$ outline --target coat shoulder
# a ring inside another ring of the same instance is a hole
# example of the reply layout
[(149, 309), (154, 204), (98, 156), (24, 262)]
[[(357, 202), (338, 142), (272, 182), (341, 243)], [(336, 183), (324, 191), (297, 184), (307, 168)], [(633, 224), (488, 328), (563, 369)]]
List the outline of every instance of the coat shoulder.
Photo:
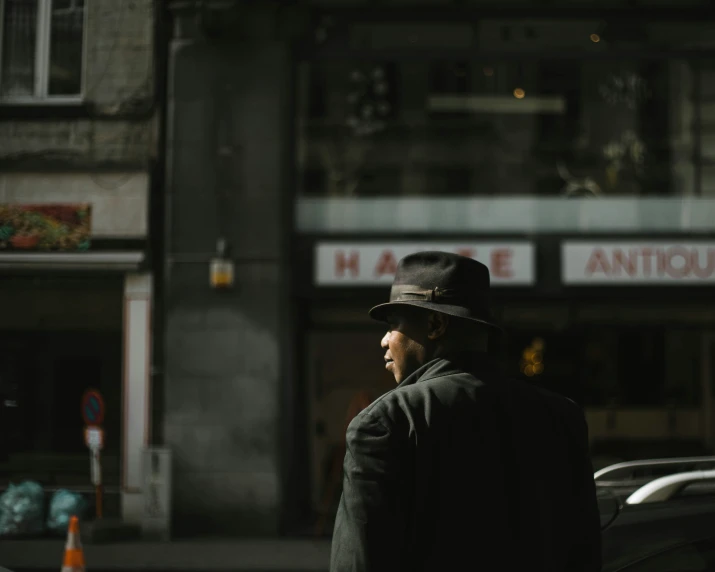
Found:
[(465, 372), (458, 372), (422, 380), (406, 386), (399, 386), (387, 392), (378, 398), (360, 413), (357, 417), (363, 420), (359, 422), (367, 422), (367, 418), (383, 424), (388, 429), (392, 427), (398, 419), (403, 419), (406, 412), (422, 408), (429, 396), (437, 393), (443, 396), (457, 392), (457, 386), (454, 382), (471, 383), (479, 382), (473, 375)]
[(397, 398), (395, 394), (402, 388), (396, 388), (387, 392), (379, 397), (364, 409), (356, 416), (351, 424), (356, 423), (363, 424), (373, 422), (381, 424), (389, 428), (389, 420)]
[(434, 403), (435, 398), (448, 407), (466, 399), (480, 400), (478, 387), (492, 387), (509, 403), (517, 409), (534, 413), (539, 411), (552, 417), (559, 418), (570, 426), (585, 424), (585, 417), (582, 408), (574, 401), (562, 395), (532, 384), (506, 376), (484, 382), (480, 377), (467, 372), (456, 372), (428, 379), (406, 386), (399, 386), (385, 393), (360, 412), (353, 421), (354, 426), (361, 425), (378, 424), (388, 431), (403, 424), (407, 417), (412, 417), (415, 411), (428, 409), (430, 402)]

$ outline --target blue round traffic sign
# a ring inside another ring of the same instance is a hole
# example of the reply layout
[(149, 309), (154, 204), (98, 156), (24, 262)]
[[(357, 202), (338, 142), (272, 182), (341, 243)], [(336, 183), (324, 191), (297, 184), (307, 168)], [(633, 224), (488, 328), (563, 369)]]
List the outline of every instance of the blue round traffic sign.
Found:
[(101, 425), (104, 419), (105, 408), (103, 399), (100, 393), (96, 390), (88, 390), (84, 395), (82, 399), (82, 405), (81, 409), (83, 418), (86, 425), (91, 426)]

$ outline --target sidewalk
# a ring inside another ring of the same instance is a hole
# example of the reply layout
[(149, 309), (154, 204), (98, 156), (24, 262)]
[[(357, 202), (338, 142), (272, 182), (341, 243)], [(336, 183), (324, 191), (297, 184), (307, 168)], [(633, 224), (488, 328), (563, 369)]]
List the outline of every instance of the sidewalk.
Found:
[[(83, 548), (88, 570), (128, 570), (167, 571), (196, 570), (207, 571), (265, 571), (326, 572), (329, 566), (330, 540), (253, 539), (231, 540), (190, 540), (166, 542), (141, 542), (106, 544), (85, 544)], [(64, 550), (64, 540), (0, 540), (0, 566), (11, 570), (60, 569)]]

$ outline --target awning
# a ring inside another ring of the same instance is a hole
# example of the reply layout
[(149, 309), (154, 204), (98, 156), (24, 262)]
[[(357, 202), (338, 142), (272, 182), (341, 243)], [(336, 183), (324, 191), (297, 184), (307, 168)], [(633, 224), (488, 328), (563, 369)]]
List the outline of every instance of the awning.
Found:
[(144, 252), (138, 251), (129, 252), (103, 252), (59, 253), (0, 253), (0, 270), (32, 270), (103, 271), (126, 272), (135, 271), (139, 269), (145, 258)]

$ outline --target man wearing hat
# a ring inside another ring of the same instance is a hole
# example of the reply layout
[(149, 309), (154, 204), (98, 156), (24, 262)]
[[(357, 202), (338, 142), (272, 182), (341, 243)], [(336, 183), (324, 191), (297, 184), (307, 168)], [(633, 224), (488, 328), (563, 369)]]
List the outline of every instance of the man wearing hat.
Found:
[(388, 302), (370, 309), (370, 316), (388, 325), (381, 343), (387, 368), (394, 376), (398, 386), (375, 401), (352, 421), (347, 430), (343, 488), (332, 543), (331, 572), (374, 572), (484, 570), (563, 572), (598, 571), (601, 567), (600, 526), (585, 418), (579, 407), (568, 399), (503, 376), (495, 359), (489, 353), (489, 341), (498, 330), (488, 311), (489, 271), (483, 264), (469, 258), (442, 252), (420, 252), (400, 260)]

